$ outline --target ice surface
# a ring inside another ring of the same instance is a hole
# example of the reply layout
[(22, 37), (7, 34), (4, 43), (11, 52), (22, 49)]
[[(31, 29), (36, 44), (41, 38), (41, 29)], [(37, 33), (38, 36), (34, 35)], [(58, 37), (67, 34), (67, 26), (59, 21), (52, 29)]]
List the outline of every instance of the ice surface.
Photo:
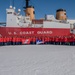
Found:
[(2, 47), (1, 45), (0, 50), (0, 75), (75, 75), (75, 47), (73, 46), (60, 46), (56, 45), (58, 46), (50, 45), (23, 45), (21, 46), (6, 46)]

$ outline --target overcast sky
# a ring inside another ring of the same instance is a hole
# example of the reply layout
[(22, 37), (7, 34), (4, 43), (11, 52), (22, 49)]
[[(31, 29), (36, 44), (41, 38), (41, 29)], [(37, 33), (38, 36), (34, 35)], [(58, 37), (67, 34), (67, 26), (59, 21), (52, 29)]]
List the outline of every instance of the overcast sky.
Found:
[[(38, 20), (38, 18), (42, 18), (46, 15), (44, 14), (50, 14), (55, 16), (56, 14), (56, 10), (60, 8), (62, 8), (66, 10), (68, 18), (71, 19), (75, 19), (75, 0), (30, 0), (29, 4), (34, 6), (35, 8), (35, 16)], [(21, 14), (24, 15), (23, 8), (24, 5), (25, 7), (25, 0), (14, 0), (14, 3), (13, 0), (0, 0), (0, 22), (5, 21), (6, 21), (6, 8), (9, 8), (10, 5), (14, 5), (16, 7), (16, 11), (17, 11), (19, 7), (21, 10)]]

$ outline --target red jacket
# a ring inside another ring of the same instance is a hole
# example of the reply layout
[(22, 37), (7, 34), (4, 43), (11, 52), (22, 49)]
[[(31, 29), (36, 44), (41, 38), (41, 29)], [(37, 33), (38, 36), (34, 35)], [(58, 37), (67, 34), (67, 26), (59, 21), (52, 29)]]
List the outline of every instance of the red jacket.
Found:
[(1, 37), (0, 40), (0, 42), (3, 42), (3, 37)]
[(7, 42), (7, 38), (5, 36), (3, 39), (3, 42)]

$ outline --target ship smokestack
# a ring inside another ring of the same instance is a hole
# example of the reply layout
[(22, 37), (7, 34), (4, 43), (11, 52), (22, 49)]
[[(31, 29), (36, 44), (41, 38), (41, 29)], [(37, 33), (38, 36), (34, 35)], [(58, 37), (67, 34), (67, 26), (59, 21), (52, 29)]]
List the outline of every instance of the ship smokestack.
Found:
[(67, 20), (66, 11), (67, 10), (62, 9), (58, 9), (56, 12), (56, 19), (59, 20)]
[(24, 9), (25, 15), (30, 17), (30, 21), (31, 20), (35, 19), (35, 14), (34, 7), (33, 6), (29, 6), (29, 1), (31, 0), (26, 0), (26, 5), (25, 9), (26, 7), (25, 11)]

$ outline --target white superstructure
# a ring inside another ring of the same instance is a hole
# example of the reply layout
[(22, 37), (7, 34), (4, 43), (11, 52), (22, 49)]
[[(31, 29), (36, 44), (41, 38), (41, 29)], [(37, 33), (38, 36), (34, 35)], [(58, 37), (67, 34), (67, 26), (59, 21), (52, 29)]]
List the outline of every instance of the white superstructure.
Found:
[(30, 17), (26, 16), (24, 16), (20, 15), (20, 9), (18, 9), (18, 13), (16, 13), (14, 8), (13, 8), (11, 5), (9, 9), (5, 9), (7, 10), (7, 19), (6, 26), (9, 27), (28, 27), (29, 24), (31, 24)]
[(68, 19), (67, 22), (71, 23), (69, 24), (74, 24), (75, 23), (75, 19)]
[(44, 21), (43, 27), (46, 28), (70, 28), (70, 24), (68, 23), (64, 23), (52, 21), (51, 22), (49, 21)]
[[(10, 8), (5, 10), (8, 12), (7, 13), (7, 18), (6, 27), (26, 27), (39, 28), (69, 28), (73, 29), (75, 26), (74, 27), (75, 20), (64, 20), (66, 21), (62, 20), (58, 20), (53, 16), (55, 15), (46, 15), (44, 21), (43, 19), (42, 23), (38, 22), (40, 23), (35, 23), (37, 22), (33, 23), (30, 19), (30, 16), (24, 16), (20, 15), (20, 11), (22, 10), (18, 9), (18, 12), (15, 11), (15, 7), (10, 6)], [(35, 19), (35, 21), (36, 21), (36, 20)], [(39, 19), (39, 21), (40, 21), (40, 20)]]

